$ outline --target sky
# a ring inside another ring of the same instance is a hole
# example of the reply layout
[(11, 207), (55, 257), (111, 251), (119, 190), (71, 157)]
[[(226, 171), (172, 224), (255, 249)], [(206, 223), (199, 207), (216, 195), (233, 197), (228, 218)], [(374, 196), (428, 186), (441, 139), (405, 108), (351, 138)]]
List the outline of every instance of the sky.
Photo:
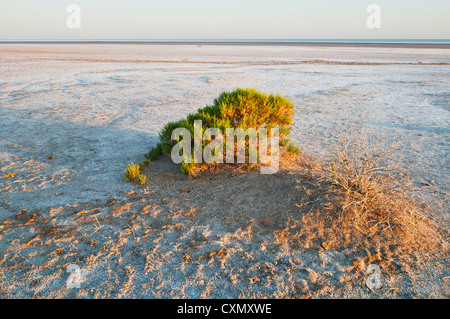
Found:
[[(450, 39), (450, 0), (367, 0), (242, 0), (96, 0), (0, 0), (0, 40), (106, 39), (293, 39)], [(373, 12), (366, 11), (369, 4), (377, 4), (380, 9), (380, 28), (368, 28), (366, 21)], [(80, 7), (80, 28), (68, 28), (67, 21), (72, 13), (67, 13), (67, 8), (71, 3)]]

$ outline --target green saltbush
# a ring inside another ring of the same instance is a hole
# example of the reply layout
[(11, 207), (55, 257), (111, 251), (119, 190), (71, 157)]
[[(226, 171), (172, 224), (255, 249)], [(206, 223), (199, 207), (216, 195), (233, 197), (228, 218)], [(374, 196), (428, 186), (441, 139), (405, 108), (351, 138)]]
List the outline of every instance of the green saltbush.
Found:
[[(174, 122), (167, 123), (159, 134), (160, 143), (153, 147), (146, 156), (152, 160), (156, 159), (163, 153), (170, 155), (173, 148), (180, 140), (172, 140), (172, 132), (177, 128), (187, 128), (193, 137), (194, 135), (194, 121), (201, 120), (203, 131), (208, 128), (219, 128), (225, 136), (225, 128), (241, 128), (245, 130), (249, 128), (253, 128), (257, 130), (261, 128), (266, 128), (268, 132), (273, 128), (277, 127), (279, 131), (280, 145), (284, 146), (290, 141), (286, 138), (290, 133), (294, 111), (294, 104), (280, 95), (269, 95), (259, 92), (254, 89), (239, 89), (229, 92), (224, 92), (218, 98), (214, 100), (213, 105), (198, 109), (196, 114), (188, 114), (187, 118)], [(181, 162), (181, 171), (186, 174), (190, 174), (192, 167), (197, 164)], [(210, 141), (203, 141), (203, 149)], [(194, 147), (192, 147), (192, 152), (194, 152)]]

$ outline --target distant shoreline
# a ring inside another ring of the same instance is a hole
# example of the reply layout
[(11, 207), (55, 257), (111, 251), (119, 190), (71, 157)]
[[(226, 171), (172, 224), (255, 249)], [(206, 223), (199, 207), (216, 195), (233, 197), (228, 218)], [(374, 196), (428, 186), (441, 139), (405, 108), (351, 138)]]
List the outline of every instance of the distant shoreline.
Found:
[(450, 43), (422, 42), (356, 42), (310, 41), (227, 41), (204, 41), (200, 40), (196, 41), (186, 41), (182, 40), (178, 41), (146, 41), (132, 40), (128, 41), (118, 40), (94, 40), (90, 41), (64, 40), (55, 40), (17, 41), (0, 41), (0, 45), (3, 44), (92, 44), (139, 45), (213, 45), (236, 46), (304, 46), (327, 47), (376, 47), (380, 48), (384, 47), (389, 48), (425, 48), (446, 49), (450, 49)]

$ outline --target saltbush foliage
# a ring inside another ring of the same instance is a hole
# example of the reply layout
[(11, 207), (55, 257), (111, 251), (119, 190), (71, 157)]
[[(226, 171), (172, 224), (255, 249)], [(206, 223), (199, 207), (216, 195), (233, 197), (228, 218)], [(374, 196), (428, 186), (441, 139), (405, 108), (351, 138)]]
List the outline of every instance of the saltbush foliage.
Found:
[(146, 165), (145, 163), (141, 163), (138, 165), (134, 165), (136, 164), (132, 163), (128, 165), (129, 166), (125, 169), (125, 173), (124, 176), (126, 181), (129, 182), (135, 182), (138, 184), (142, 185), (146, 183), (147, 178), (145, 175), (141, 174), (141, 169), (143, 169)]
[[(158, 158), (162, 153), (171, 154), (172, 149), (180, 140), (172, 140), (172, 132), (177, 128), (187, 128), (193, 137), (194, 135), (194, 121), (201, 120), (203, 132), (208, 128), (218, 128), (225, 134), (226, 128), (241, 128), (245, 130), (249, 128), (253, 128), (257, 130), (261, 128), (266, 128), (268, 132), (273, 128), (277, 127), (279, 131), (280, 145), (285, 145), (290, 141), (286, 138), (290, 133), (294, 111), (294, 104), (287, 99), (280, 95), (268, 95), (260, 92), (254, 89), (243, 89), (239, 88), (231, 92), (224, 92), (219, 97), (214, 100), (213, 104), (197, 110), (196, 114), (190, 114), (184, 119), (177, 121), (167, 123), (159, 134), (160, 143), (153, 147), (146, 156), (151, 160)], [(181, 171), (188, 175), (194, 164), (182, 162), (181, 165)], [(208, 141), (203, 141), (203, 148), (207, 145)], [(192, 146), (192, 153), (194, 149)]]
[(138, 177), (140, 173), (140, 169), (139, 165), (134, 165), (136, 164), (132, 163), (125, 169), (125, 173), (124, 176), (126, 181), (130, 182), (134, 180)]

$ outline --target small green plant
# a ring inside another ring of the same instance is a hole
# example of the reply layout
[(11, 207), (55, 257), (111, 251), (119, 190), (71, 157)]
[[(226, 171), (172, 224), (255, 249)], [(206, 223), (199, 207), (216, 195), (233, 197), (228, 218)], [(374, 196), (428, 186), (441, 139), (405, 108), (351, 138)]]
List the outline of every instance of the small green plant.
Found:
[(141, 185), (145, 184), (147, 180), (147, 176), (143, 175), (140, 171), (142, 169), (146, 166), (147, 166), (149, 162), (148, 161), (144, 161), (144, 162), (139, 163), (139, 165), (134, 165), (136, 164), (132, 163), (125, 169), (125, 180), (129, 182), (133, 181), (138, 184)]
[(293, 143), (291, 142), (289, 142), (287, 146), (286, 152), (290, 153), (294, 155), (299, 155), (301, 151), (301, 148)]
[(138, 179), (137, 178), (136, 183), (140, 184), (141, 185), (145, 184), (147, 180), (147, 177), (145, 175), (141, 174), (139, 174)]
[(125, 180), (129, 182), (131, 182), (135, 180), (140, 174), (140, 166), (133, 163), (131, 163), (125, 170)]
[(158, 143), (154, 148), (153, 146), (145, 156), (150, 160), (152, 161), (157, 159), (161, 156), (163, 152), (161, 143)]
[(284, 147), (286, 147), (290, 140), (287, 138), (283, 139), (280, 139), (279, 144), (279, 146)]

